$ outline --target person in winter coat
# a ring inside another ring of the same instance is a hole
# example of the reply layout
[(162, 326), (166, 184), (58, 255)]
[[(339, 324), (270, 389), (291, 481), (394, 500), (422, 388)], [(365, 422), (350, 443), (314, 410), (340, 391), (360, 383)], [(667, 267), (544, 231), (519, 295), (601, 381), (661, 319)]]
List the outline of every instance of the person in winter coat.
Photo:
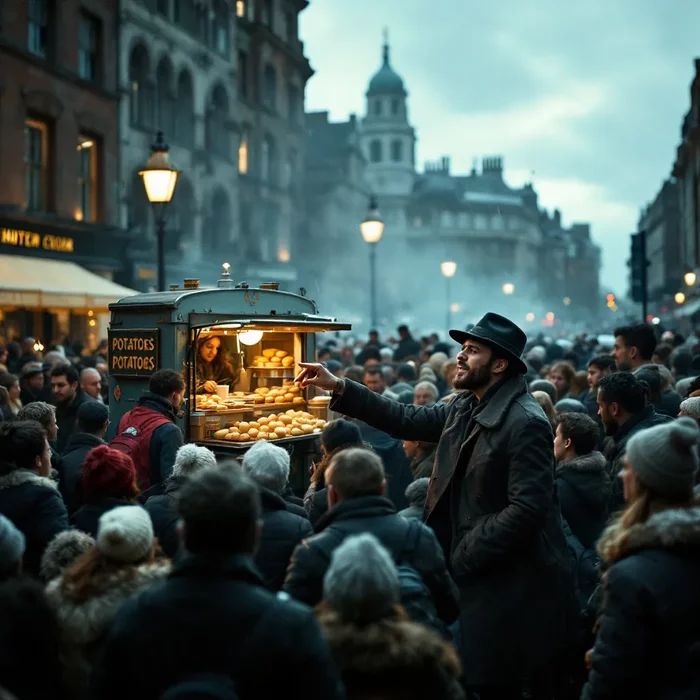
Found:
[(604, 450), (608, 471), (612, 481), (612, 490), (609, 510), (612, 514), (624, 506), (624, 500), (621, 481), (618, 477), (623, 468), (626, 445), (632, 435), (647, 428), (666, 423), (672, 420), (669, 416), (658, 414), (652, 405), (648, 403), (646, 388), (631, 372), (620, 371), (604, 377), (599, 381), (597, 398), (600, 417), (607, 436), (611, 438)]
[(580, 602), (582, 610), (598, 584), (595, 546), (608, 521), (608, 507), (611, 491), (611, 481), (603, 455), (595, 449), (599, 440), (599, 430), (594, 420), (586, 414), (576, 413), (563, 413), (558, 418), (554, 444), (554, 453), (557, 460), (555, 479), (560, 502), (562, 516), (569, 527), (567, 542), (575, 560)]
[(348, 538), (333, 552), (329, 568), (324, 578), (324, 599), (318, 609), (318, 617), (343, 678), (348, 700), (365, 700), (372, 697), (387, 700), (460, 700), (465, 697), (459, 681), (460, 665), (454, 647), (430, 629), (409, 620), (400, 605), (400, 582), (399, 573), (389, 553), (372, 534), (359, 534)]
[(61, 458), (61, 472), (60, 489), (67, 507), (69, 514), (73, 514), (82, 504), (82, 467), (89, 452), (94, 448), (106, 444), (104, 440), (109, 424), (109, 407), (97, 401), (91, 401), (83, 404), (78, 408), (76, 432), (71, 435)]
[(297, 600), (313, 606), (321, 601), (323, 594), (323, 578), (328, 568), (332, 552), (350, 535), (366, 532), (373, 534), (390, 552), (396, 561), (413, 567), (430, 593), (439, 619), (446, 625), (453, 624), (458, 614), (458, 597), (456, 588), (448, 572), (441, 549), (432, 531), (421, 523), (401, 517), (386, 496), (386, 483), (382, 461), (375, 453), (363, 449), (351, 448), (335, 455), (326, 471), (330, 509), (316, 525), (317, 534), (302, 542), (294, 551), (283, 590)]
[(432, 473), (437, 449), (437, 444), (427, 443), (412, 441), (403, 441), (404, 450), (411, 461), (410, 469), (414, 480), (426, 477), (430, 477)]
[(11, 423), (0, 423), (0, 513), (9, 519), (25, 536), (26, 548), (23, 562), (25, 571), (32, 575), (39, 575), (41, 557), (47, 546), (57, 534), (70, 528), (68, 515), (56, 482), (49, 478), (51, 471), (50, 450), (45, 430), (36, 421), (15, 421)]
[(462, 345), (455, 387), (461, 392), (451, 403), (427, 407), (405, 406), (379, 396), (346, 379), (332, 377), (316, 364), (302, 364), (301, 386), (313, 385), (334, 392), (331, 408), (343, 414), (359, 417), (399, 439), (439, 443), (426, 505), (426, 525), (432, 528), (450, 562), (452, 575), (460, 591), (460, 635), (458, 639), (465, 685), (485, 698), (518, 693), (527, 685), (535, 694), (552, 682), (559, 657), (570, 649), (578, 622), (579, 612), (554, 484), (553, 438), (550, 423), (528, 391), (523, 375), (528, 369), (520, 357), (527, 341), (525, 333), (507, 318), (489, 312), (469, 332), (451, 331), (451, 337)]
[(22, 571), (23, 558), (26, 550), (26, 541), (24, 535), (4, 515), (0, 514), (0, 582), (4, 581), (19, 575)]
[(82, 491), (84, 503), (71, 517), (71, 523), (80, 530), (94, 537), (97, 536), (100, 517), (113, 508), (135, 504), (139, 493), (136, 481), (136, 474), (133, 463), (127, 455), (106, 445), (95, 447), (88, 454), (82, 469)]
[(76, 430), (77, 412), (82, 404), (93, 401), (80, 387), (78, 372), (71, 364), (57, 364), (51, 371), (51, 386), (56, 409), (56, 419), (58, 427), (58, 433), (56, 441), (56, 448), (59, 454), (64, 452), (70, 437)]
[(59, 489), (63, 469), (61, 456), (53, 446), (57, 444), (58, 428), (56, 420), (56, 410), (54, 406), (48, 403), (42, 401), (38, 401), (25, 405), (18, 414), (17, 419), (23, 421), (29, 420), (38, 422), (46, 432), (50, 447), (51, 455), (51, 466), (55, 473), (54, 477), (59, 479)]
[(282, 589), (286, 573), (293, 551), (300, 542), (314, 533), (309, 519), (291, 511), (281, 495), (288, 481), (290, 465), (290, 457), (287, 451), (266, 441), (261, 441), (253, 445), (245, 454), (242, 464), (244, 471), (259, 485), (262, 508), (262, 528), (258, 547), (254, 559), (256, 565), (262, 574), (265, 582), (271, 590), (278, 591)]
[(68, 530), (58, 534), (46, 549), (42, 557), (40, 575), (42, 580), (47, 583), (62, 575), (65, 570), (71, 567), (77, 559), (94, 546), (95, 542), (94, 538), (89, 535), (78, 530)]
[(153, 495), (146, 500), (144, 506), (150, 515), (152, 520), (155, 534), (164, 553), (173, 560), (178, 553), (180, 546), (180, 538), (177, 531), (179, 519), (176, 501), (183, 486), (190, 477), (203, 469), (212, 469), (217, 467), (216, 457), (212, 451), (205, 447), (192, 444), (186, 444), (178, 449), (172, 471), (171, 476), (166, 480), (163, 493), (159, 495)]
[(429, 477), (421, 477), (412, 482), (406, 490), (406, 497), (409, 502), (409, 507), (399, 512), (399, 515), (408, 518), (413, 518), (422, 521), (430, 481)]
[(308, 513), (310, 522), (314, 526), (328, 510), (327, 490), (325, 486), (325, 472), (333, 456), (343, 450), (353, 447), (362, 447), (371, 449), (367, 444), (363, 442), (360, 430), (356, 423), (342, 419), (337, 419), (326, 424), (321, 433), (320, 440), (322, 459), (318, 463), (313, 465), (309, 486), (303, 500), (304, 506)]
[(261, 507), (257, 486), (239, 469), (204, 469), (185, 482), (178, 500), (185, 556), (177, 562), (167, 580), (128, 601), (114, 622), (94, 678), (94, 695), (102, 700), (150, 700), (163, 697), (167, 688), (196, 674), (206, 673), (233, 680), (240, 700), (247, 698), (284, 698), (288, 700), (340, 700), (343, 696), (339, 674), (311, 610), (267, 589), (253, 563)]
[(603, 605), (597, 640), (590, 655), (590, 675), (582, 696), (583, 700), (606, 700), (614, 698), (652, 698), (660, 700), (680, 700), (700, 697), (700, 502), (692, 496), (698, 472), (698, 446), (700, 431), (692, 419), (680, 418), (676, 421), (636, 432), (627, 443), (625, 466), (622, 477), (627, 508), (604, 533), (599, 544), (599, 551), (608, 568), (604, 580)]
[(149, 389), (139, 400), (136, 407), (124, 415), (119, 424), (116, 437), (111, 441), (110, 445), (131, 457), (137, 472), (139, 488), (144, 492), (156, 484), (162, 484), (171, 474), (177, 451), (184, 443), (182, 431), (176, 423), (176, 415), (182, 402), (185, 389), (185, 384), (181, 374), (169, 369), (162, 369), (154, 373), (149, 380)]
[(170, 571), (170, 562), (156, 560), (157, 546), (150, 517), (142, 507), (134, 505), (114, 508), (100, 516), (95, 544), (58, 578), (49, 583), (46, 590), (48, 599), (56, 609), (68, 643), (82, 652), (87, 661), (91, 661), (99, 651), (102, 642), (121, 606), (133, 595), (164, 579)]

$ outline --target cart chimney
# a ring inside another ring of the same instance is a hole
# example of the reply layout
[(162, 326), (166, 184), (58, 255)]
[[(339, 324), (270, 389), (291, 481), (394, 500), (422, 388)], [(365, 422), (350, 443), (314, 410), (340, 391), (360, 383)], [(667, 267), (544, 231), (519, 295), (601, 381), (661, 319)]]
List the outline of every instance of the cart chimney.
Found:
[(184, 278), (184, 289), (190, 290), (199, 288), (200, 280), (197, 278)]
[(234, 282), (229, 272), (230, 268), (230, 264), (228, 262), (224, 262), (222, 266), (222, 275), (217, 284), (218, 288), (234, 288)]

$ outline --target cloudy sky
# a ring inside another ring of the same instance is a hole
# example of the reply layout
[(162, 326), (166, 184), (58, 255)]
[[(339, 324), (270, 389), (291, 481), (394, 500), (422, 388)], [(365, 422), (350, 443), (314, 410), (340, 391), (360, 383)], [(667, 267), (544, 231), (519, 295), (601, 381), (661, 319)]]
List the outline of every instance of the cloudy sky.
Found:
[(689, 107), (689, 85), (694, 73), (693, 58), (700, 55), (700, 3), (695, 0), (499, 0), (313, 0), (301, 17), (301, 35), (316, 73), (307, 88), (307, 110), (328, 109), (335, 120), (346, 119), (349, 112), (363, 113), (366, 83), (380, 65), (382, 27), (389, 27), (393, 66), (403, 77), (409, 90), (410, 116), (418, 134), (418, 163), (450, 154), (454, 172), (468, 172), (476, 156), (503, 155), (507, 182), (516, 187), (533, 177), (542, 205), (561, 208), (565, 223), (591, 221), (594, 237), (604, 250), (602, 282), (617, 292), (625, 292), (629, 234), (636, 226), (641, 206), (653, 199), (673, 163), (682, 118)]

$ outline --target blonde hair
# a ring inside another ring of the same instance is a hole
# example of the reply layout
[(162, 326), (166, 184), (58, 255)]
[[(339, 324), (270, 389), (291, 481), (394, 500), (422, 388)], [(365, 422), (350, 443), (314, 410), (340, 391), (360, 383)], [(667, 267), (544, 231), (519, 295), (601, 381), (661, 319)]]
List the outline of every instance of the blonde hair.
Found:
[(556, 417), (556, 413), (550, 396), (545, 391), (534, 391), (532, 396), (542, 408), (550, 422), (550, 423), (554, 424)]

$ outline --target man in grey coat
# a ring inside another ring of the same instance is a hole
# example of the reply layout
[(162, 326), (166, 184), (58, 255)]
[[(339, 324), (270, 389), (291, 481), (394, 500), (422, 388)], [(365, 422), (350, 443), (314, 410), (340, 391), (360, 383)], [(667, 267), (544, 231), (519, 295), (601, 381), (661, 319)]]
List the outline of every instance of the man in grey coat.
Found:
[(517, 697), (528, 685), (533, 697), (547, 696), (559, 658), (573, 644), (578, 610), (554, 483), (553, 434), (543, 411), (527, 391), (525, 380), (526, 365), (520, 358), (526, 342), (525, 333), (507, 318), (489, 312), (469, 332), (451, 331), (450, 336), (462, 345), (454, 387), (461, 392), (452, 402), (428, 407), (408, 406), (386, 399), (351, 381), (338, 379), (316, 364), (302, 364), (301, 385), (314, 385), (334, 392), (332, 410), (359, 418), (398, 439), (438, 443), (435, 465), (431, 477), (424, 515), (426, 523), (433, 528), (444, 550), (461, 595), (460, 637), (457, 641), (461, 652), (465, 685), (480, 694), (481, 699)]

